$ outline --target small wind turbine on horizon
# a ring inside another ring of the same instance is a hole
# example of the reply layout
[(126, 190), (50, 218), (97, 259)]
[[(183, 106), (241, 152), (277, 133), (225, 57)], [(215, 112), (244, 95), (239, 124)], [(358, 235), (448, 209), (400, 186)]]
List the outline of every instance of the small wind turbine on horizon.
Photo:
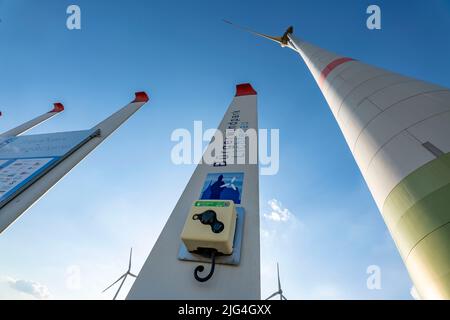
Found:
[(279, 265), (277, 262), (277, 269), (278, 287), (278, 291), (273, 294), (266, 299), (267, 300), (269, 300), (274, 297), (278, 295), (280, 296), (280, 300), (287, 300), (287, 298), (283, 295), (283, 291), (281, 287), (280, 275), (279, 270)]
[(116, 293), (113, 298), (113, 300), (116, 300), (117, 297), (128, 275), (129, 276), (136, 278), (138, 277), (132, 273), (131, 272), (132, 251), (133, 250), (131, 247), (130, 253), (129, 264), (127, 272), (124, 274), (117, 280), (105, 289), (102, 293), (106, 292), (108, 290), (121, 280), (123, 280), (122, 281)]

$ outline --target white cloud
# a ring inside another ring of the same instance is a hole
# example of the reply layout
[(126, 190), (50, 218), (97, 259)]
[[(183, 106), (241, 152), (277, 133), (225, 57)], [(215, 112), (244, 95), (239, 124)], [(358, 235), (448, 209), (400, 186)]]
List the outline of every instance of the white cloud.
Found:
[(293, 216), (289, 209), (284, 207), (283, 206), (281, 202), (275, 199), (271, 199), (273, 200), (268, 201), (269, 207), (270, 205), (271, 210), (269, 213), (265, 213), (264, 216), (266, 219), (277, 222), (287, 222), (293, 218)]
[(26, 280), (18, 280), (8, 277), (2, 277), (0, 280), (0, 298), (5, 299), (31, 299), (46, 300), (52, 298), (49, 290), (46, 286), (34, 281)]

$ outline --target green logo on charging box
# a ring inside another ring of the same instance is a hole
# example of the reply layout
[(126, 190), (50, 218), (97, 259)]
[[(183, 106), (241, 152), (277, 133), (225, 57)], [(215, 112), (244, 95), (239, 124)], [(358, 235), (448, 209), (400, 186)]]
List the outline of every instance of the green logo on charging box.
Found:
[(230, 206), (230, 202), (226, 201), (198, 201), (196, 202), (195, 203), (195, 207), (228, 207)]

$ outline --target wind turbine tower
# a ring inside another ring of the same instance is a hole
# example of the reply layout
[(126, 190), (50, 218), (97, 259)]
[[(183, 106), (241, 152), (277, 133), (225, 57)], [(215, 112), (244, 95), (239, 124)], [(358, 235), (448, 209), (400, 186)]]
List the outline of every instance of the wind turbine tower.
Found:
[(121, 281), (120, 285), (113, 298), (113, 300), (117, 300), (116, 299), (122, 288), (122, 287), (126, 280), (128, 276), (135, 278), (138, 277), (132, 273), (131, 274), (132, 258), (132, 247), (130, 251), (129, 263), (127, 271), (113, 283), (104, 290), (103, 293), (110, 289), (112, 287), (120, 281)]
[(321, 90), (341, 130), (380, 211), (402, 257), (417, 291), (422, 299), (450, 299), (450, 111), (450, 89), (404, 76), (343, 56), (328, 51), (297, 38), (291, 26), (281, 37), (272, 37), (246, 29), (246, 30), (290, 48), (297, 52), (305, 62)]
[(284, 296), (283, 291), (281, 285), (280, 275), (279, 270), (279, 265), (277, 262), (277, 273), (278, 287), (278, 291), (277, 291), (267, 298), (266, 300), (269, 300), (273, 298), (279, 294), (280, 300), (286, 300), (288, 299)]

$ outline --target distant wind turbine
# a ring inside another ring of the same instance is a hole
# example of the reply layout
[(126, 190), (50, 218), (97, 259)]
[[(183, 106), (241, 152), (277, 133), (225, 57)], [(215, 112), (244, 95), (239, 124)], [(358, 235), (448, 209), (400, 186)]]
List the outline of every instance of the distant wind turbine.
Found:
[(132, 273), (131, 272), (132, 253), (132, 249), (133, 250), (131, 247), (129, 262), (129, 266), (127, 272), (124, 274), (117, 280), (104, 290), (102, 293), (106, 292), (108, 290), (121, 280), (123, 280), (122, 281), (115, 295), (114, 296), (113, 300), (116, 300), (117, 297), (128, 275), (129, 276), (136, 278), (138, 277)]
[(287, 298), (283, 295), (283, 291), (281, 287), (280, 275), (279, 270), (279, 265), (277, 262), (277, 269), (278, 287), (278, 291), (273, 294), (266, 299), (267, 300), (269, 300), (278, 295), (280, 296), (280, 300), (287, 300)]

